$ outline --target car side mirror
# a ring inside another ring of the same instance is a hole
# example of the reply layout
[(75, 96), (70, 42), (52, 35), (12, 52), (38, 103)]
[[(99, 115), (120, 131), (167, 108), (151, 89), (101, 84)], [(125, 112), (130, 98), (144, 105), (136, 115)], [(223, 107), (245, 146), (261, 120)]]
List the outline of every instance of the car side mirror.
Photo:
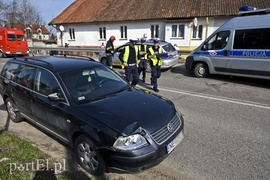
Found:
[(58, 96), (58, 93), (53, 93), (48, 95), (48, 99), (51, 101), (54, 101), (65, 102), (65, 99)]

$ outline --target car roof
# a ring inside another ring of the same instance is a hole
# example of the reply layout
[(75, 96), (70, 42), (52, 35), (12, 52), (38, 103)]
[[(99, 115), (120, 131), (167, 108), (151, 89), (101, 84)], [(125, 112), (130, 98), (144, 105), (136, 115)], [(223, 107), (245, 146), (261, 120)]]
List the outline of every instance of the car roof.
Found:
[(37, 57), (17, 57), (9, 61), (18, 63), (19, 62), (23, 64), (33, 65), (42, 67), (53, 70), (58, 73), (69, 71), (73, 70), (80, 69), (87, 67), (91, 67), (99, 65), (103, 65), (102, 64), (92, 59), (87, 59), (70, 57), (58, 56), (41, 56)]

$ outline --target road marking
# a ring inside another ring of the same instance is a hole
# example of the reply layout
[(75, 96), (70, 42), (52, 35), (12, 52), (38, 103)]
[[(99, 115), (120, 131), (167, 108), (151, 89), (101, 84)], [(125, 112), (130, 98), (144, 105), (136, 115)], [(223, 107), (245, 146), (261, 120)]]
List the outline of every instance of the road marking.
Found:
[(266, 105), (262, 104), (256, 104), (253, 102), (244, 101), (237, 99), (232, 99), (227, 98), (227, 99), (219, 97), (216, 96), (216, 97), (210, 95), (202, 94), (194, 92), (188, 92), (177, 90), (173, 90), (169, 89), (159, 88), (161, 90), (178, 94), (182, 94), (191, 96), (203, 98), (208, 99), (219, 101), (227, 102), (237, 104), (248, 106), (260, 108), (270, 110), (270, 107)]

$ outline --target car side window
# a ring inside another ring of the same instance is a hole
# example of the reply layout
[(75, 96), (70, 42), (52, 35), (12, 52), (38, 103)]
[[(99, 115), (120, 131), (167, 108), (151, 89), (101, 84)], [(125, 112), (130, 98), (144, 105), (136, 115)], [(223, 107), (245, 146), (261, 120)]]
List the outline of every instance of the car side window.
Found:
[(7, 63), (4, 67), (1, 73), (2, 76), (10, 80), (14, 80), (15, 75), (16, 77), (18, 66), (19, 68), (19, 64), (13, 63)]
[(14, 81), (21, 85), (26, 87), (30, 89), (33, 89), (34, 76), (36, 69), (33, 67), (24, 65), (20, 65), (19, 69), (18, 67), (18, 72), (16, 73), (19, 73), (15, 76)]
[(59, 85), (57, 81), (53, 75), (49, 72), (46, 70), (42, 69), (38, 69), (35, 81), (35, 91), (36, 91), (42, 94), (47, 96), (48, 95), (54, 93), (58, 93), (61, 98), (63, 94), (62, 93)]

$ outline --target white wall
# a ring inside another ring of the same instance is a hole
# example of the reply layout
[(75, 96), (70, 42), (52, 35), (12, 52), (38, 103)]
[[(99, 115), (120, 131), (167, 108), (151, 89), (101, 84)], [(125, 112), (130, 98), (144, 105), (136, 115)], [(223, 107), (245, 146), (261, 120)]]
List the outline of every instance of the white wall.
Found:
[[(106, 43), (110, 36), (112, 36), (112, 35), (116, 37), (116, 41), (114, 41), (114, 45), (117, 46), (121, 45), (129, 41), (129, 39), (137, 39), (142, 38), (145, 33), (149, 39), (151, 35), (150, 28), (151, 25), (159, 25), (159, 31), (160, 39), (165, 39), (165, 35), (164, 31), (165, 25), (163, 22), (156, 21), (151, 23), (147, 22), (138, 22), (116, 23), (98, 24), (100, 25), (94, 24), (83, 24), (69, 25), (65, 25), (65, 29), (63, 33), (63, 44), (68, 43), (70, 47), (71, 46), (100, 46), (102, 42)], [(127, 26), (128, 31), (127, 34), (127, 39), (120, 39), (121, 35), (120, 30), (120, 26)], [(107, 39), (102, 39), (104, 40), (99, 39), (99, 27), (106, 27), (106, 35)], [(74, 27), (75, 33), (75, 38), (74, 40), (70, 39), (69, 29)], [(57, 34), (58, 40), (57, 44), (60, 46), (61, 44), (61, 34), (58, 30)]]
[[(115, 47), (121, 45), (129, 41), (129, 39), (137, 39), (142, 38), (145, 33), (149, 39), (151, 36), (151, 31), (150, 29), (151, 25), (159, 25), (159, 38), (180, 46), (197, 46), (201, 44), (205, 39), (221, 25), (225, 22), (230, 19), (230, 17), (220, 18), (214, 18), (212, 17), (208, 19), (209, 24), (208, 29), (208, 34), (206, 35), (206, 18), (198, 18), (198, 25), (203, 25), (203, 32), (202, 39), (192, 39), (192, 27), (190, 27), (190, 23), (193, 20), (182, 22), (184, 21), (179, 20), (179, 22), (175, 21), (173, 23), (160, 21), (126, 22), (116, 23), (92, 24), (88, 23), (82, 24), (72, 24), (64, 26), (63, 39), (61, 40), (60, 31), (57, 32), (58, 42), (58, 46), (61, 46), (61, 42), (62, 40), (63, 45), (67, 43), (71, 46), (100, 46), (102, 42), (106, 43), (110, 36), (115, 36), (116, 40), (114, 43)], [(185, 34), (183, 39), (179, 38), (172, 38), (171, 35), (172, 34), (171, 30), (172, 24), (183, 24), (185, 27)], [(127, 34), (127, 39), (120, 39), (120, 26), (127, 26), (128, 31)], [(99, 27), (106, 27), (106, 39), (99, 39)], [(69, 29), (74, 27), (75, 33), (75, 39), (70, 39)]]
[[(184, 21), (179, 20), (179, 22), (175, 21), (171, 23), (166, 23), (165, 30), (165, 40), (172, 43), (172, 44), (176, 44), (179, 46), (198, 46), (210, 35), (221, 25), (225, 22), (231, 18), (212, 18), (214, 17), (208, 18), (208, 27), (207, 26), (206, 17), (204, 18), (197, 18), (197, 21), (198, 25), (203, 25), (203, 30), (202, 39), (194, 39), (192, 38), (192, 34), (193, 30), (191, 24), (192, 26), (192, 20), (183, 22)], [(184, 34), (184, 38), (181, 38), (171, 37), (172, 31), (172, 25), (177, 25), (184, 25), (184, 29), (185, 33)], [(208, 28), (208, 32), (205, 30)]]

